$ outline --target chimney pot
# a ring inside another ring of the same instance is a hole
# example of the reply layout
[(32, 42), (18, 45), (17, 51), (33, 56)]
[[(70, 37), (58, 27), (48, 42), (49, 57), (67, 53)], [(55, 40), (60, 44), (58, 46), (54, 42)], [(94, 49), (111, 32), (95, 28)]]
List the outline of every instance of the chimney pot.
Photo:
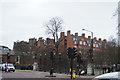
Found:
[(78, 33), (75, 33), (75, 36), (78, 36)]
[(71, 31), (69, 30), (67, 32), (69, 35)]
[(85, 37), (85, 33), (82, 33), (82, 37)]
[(101, 38), (99, 38), (99, 41), (101, 41)]
[(91, 36), (88, 36), (89, 39), (91, 39)]
[(94, 40), (97, 40), (96, 36), (95, 38), (94, 36)]
[(64, 31), (63, 33), (62, 31), (60, 34), (61, 37), (64, 37), (65, 35)]
[(105, 39), (102, 41), (106, 42), (108, 40)]

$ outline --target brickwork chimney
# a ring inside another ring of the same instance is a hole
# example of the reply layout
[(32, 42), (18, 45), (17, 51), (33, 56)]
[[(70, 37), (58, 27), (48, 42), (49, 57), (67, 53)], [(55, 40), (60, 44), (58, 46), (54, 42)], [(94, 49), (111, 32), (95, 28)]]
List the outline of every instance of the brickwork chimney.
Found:
[(85, 33), (82, 33), (82, 37), (85, 37)]
[(39, 37), (39, 40), (42, 40), (43, 37)]
[(62, 31), (60, 34), (61, 37), (64, 37), (65, 35), (64, 31), (63, 33)]
[(105, 39), (102, 41), (107, 42), (107, 40)]
[(99, 38), (99, 41), (101, 41), (101, 38)]
[(30, 46), (31, 45), (35, 45), (36, 43), (36, 39), (34, 38), (30, 38), (29, 41)]
[(69, 29), (67, 32), (67, 35), (71, 33), (71, 31)]
[(75, 33), (75, 36), (78, 36), (78, 33)]
[(96, 36), (95, 38), (94, 36), (94, 40), (97, 40)]
[(91, 39), (91, 36), (88, 36), (88, 39)]

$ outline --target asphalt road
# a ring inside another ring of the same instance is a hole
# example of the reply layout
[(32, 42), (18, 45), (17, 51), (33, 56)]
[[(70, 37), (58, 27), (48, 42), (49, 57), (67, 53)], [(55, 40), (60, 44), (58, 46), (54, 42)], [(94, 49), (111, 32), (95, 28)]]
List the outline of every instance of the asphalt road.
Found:
[[(21, 70), (13, 72), (10, 72), (6, 73), (8, 72), (3, 72), (2, 75), (3, 78), (48, 78), (49, 76), (49, 72), (45, 72), (33, 71), (19, 71)], [(60, 74), (54, 73), (54, 75), (58, 78), (68, 78), (68, 75), (66, 74)]]
[[(3, 72), (1, 72), (1, 74), (0, 78), (2, 78), (2, 80), (70, 80), (70, 75), (64, 74), (62, 74), (54, 73), (54, 77), (50, 77), (49, 74), (49, 72), (45, 72), (33, 71), (24, 71), (18, 70), (14, 72), (7, 72), (9, 73)], [(75, 79), (73, 80), (90, 80), (95, 76), (84, 77), (86, 76), (80, 76), (82, 77), (78, 77)]]

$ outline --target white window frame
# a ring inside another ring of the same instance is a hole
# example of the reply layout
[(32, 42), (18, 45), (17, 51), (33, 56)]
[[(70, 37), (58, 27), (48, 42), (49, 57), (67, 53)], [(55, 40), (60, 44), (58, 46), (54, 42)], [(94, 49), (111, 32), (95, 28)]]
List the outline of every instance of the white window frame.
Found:
[(79, 44), (82, 45), (84, 43), (81, 41), (79, 41)]
[(75, 42), (74, 40), (74, 44), (77, 44), (76, 40)]
[(90, 47), (91, 45), (89, 42), (88, 46)]
[(77, 40), (75, 39), (77, 38), (73, 38), (73, 41)]
[(86, 42), (84, 40), (83, 45), (86, 45)]
[(96, 43), (96, 47), (99, 47), (98, 43), (97, 45)]
[(93, 44), (93, 47), (96, 47), (96, 44)]

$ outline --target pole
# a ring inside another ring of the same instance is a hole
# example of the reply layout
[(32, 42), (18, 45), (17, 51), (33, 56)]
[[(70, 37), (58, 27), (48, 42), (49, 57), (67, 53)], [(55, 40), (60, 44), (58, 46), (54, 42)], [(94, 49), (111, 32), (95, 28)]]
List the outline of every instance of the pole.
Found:
[(120, 37), (120, 34), (118, 34), (118, 64), (120, 64), (120, 57), (119, 52), (120, 51), (119, 48), (120, 50), (119, 46), (120, 48), (119, 43), (120, 38), (119, 40)]
[(89, 32), (91, 32), (91, 38), (92, 36), (91, 43), (91, 49), (90, 47), (91, 51), (91, 54), (89, 55), (91, 62), (90, 60), (90, 64), (92, 68), (92, 74), (90, 75), (94, 75), (94, 71), (93, 58), (93, 32), (85, 29), (81, 29)]
[(94, 66), (93, 61), (94, 63), (93, 58), (93, 32), (91, 32), (92, 39), (91, 42), (91, 48), (92, 50), (91, 57), (92, 69), (92, 75), (94, 75)]
[(44, 72), (46, 72), (46, 54), (45, 52), (44, 63), (44, 68), (45, 68)]
[(72, 79), (73, 67), (73, 59), (71, 57), (71, 79)]

